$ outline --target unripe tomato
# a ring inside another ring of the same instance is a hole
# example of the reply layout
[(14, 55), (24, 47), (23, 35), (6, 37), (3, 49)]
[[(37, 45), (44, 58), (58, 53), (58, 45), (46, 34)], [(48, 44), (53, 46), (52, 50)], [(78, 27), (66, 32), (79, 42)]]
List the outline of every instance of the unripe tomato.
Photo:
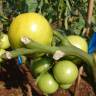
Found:
[(49, 23), (43, 16), (38, 13), (24, 13), (19, 15), (14, 19), (13, 20), (13, 21), (10, 26), (9, 29), (8, 35), (9, 37), (10, 42), (12, 47), (16, 48), (18, 47), (22, 47), (22, 45), (21, 41), (20, 41), (23, 36), (24, 38), (24, 36), (29, 38), (32, 39), (32, 40), (42, 44), (49, 45), (50, 45), (53, 37), (53, 34), (52, 29)]
[(65, 60), (57, 62), (53, 68), (53, 74), (58, 83), (60, 83), (61, 85), (61, 83), (65, 84), (69, 84), (74, 82), (76, 79), (78, 75), (78, 69), (76, 65), (72, 62), (67, 60)]
[(50, 94), (55, 92), (56, 90), (57, 92), (58, 86), (59, 88), (58, 84), (54, 79), (51, 74), (47, 73), (44, 73), (39, 79), (37, 83), (37, 84), (41, 91), (42, 91), (47, 94)]
[(51, 64), (51, 60), (48, 58), (42, 58), (32, 63), (30, 67), (31, 67), (32, 71), (33, 74), (36, 75), (37, 75), (48, 70)]
[(88, 52), (88, 46), (87, 41), (83, 38), (79, 36), (75, 35), (72, 35), (68, 36), (68, 38), (69, 42), (70, 41), (72, 45), (76, 46), (76, 47), (81, 49), (82, 50), (86, 52)]
[(2, 33), (0, 37), (0, 49), (6, 49), (10, 47), (9, 38), (8, 40), (8, 35), (4, 33)]
[(72, 82), (71, 84), (62, 84), (59, 86), (63, 89), (68, 89), (72, 86)]

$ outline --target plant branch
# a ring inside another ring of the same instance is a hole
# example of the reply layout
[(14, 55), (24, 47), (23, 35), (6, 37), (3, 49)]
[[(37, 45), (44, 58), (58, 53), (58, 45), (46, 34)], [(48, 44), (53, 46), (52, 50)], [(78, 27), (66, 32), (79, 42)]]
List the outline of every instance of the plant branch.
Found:
[[(53, 46), (49, 46), (37, 43), (38, 42), (31, 41), (29, 42), (27, 43), (29, 44), (25, 44), (25, 46), (26, 48), (22, 48), (11, 51), (8, 52), (11, 54), (9, 54), (11, 58), (8, 58), (8, 54), (6, 55), (7, 54), (3, 54), (0, 58), (5, 59), (9, 59), (17, 57), (19, 54), (24, 55), (38, 53), (52, 54), (54, 57), (54, 54), (58, 51), (60, 51), (65, 54), (62, 56), (75, 56), (81, 59), (85, 62), (87, 62), (83, 64), (86, 64), (87, 68), (88, 75), (90, 79), (93, 79), (92, 75), (93, 76), (94, 74), (94, 78), (96, 82), (96, 64), (94, 63), (93, 56), (88, 54), (87, 53), (72, 45), (68, 46), (68, 45), (58, 47), (57, 45), (57, 47)], [(26, 49), (27, 47), (29, 49)], [(94, 81), (92, 80), (91, 80), (92, 82)]]
[(54, 35), (58, 37), (61, 41), (61, 44), (67, 46), (67, 45), (70, 46), (71, 44), (67, 38), (67, 36), (59, 34), (61, 33), (55, 30), (54, 33)]
[(31, 49), (32, 47), (33, 49), (33, 45), (35, 49), (39, 49), (40, 51), (40, 52), (44, 53), (53, 54), (53, 55), (57, 52), (55, 51), (60, 51), (64, 53), (64, 56), (71, 56), (69, 55), (74, 56), (75, 56), (81, 59), (88, 64), (86, 65), (87, 67), (88, 77), (89, 75), (90, 79), (93, 79), (92, 73), (94, 76), (95, 82), (96, 80), (96, 73), (95, 75), (96, 71), (96, 64), (94, 64), (94, 62), (93, 57), (85, 52), (84, 52), (78, 48), (74, 47), (76, 46), (70, 45), (70, 47), (68, 46), (54, 47), (44, 45), (34, 42), (30, 42), (30, 43), (26, 45), (26, 47)]
[(89, 34), (90, 29), (91, 21), (93, 10), (94, 4), (94, 0), (88, 0), (88, 4), (87, 17), (87, 25), (86, 36), (90, 35)]
[(89, 0), (88, 3), (88, 9), (87, 18), (87, 22), (90, 26), (91, 22), (92, 14), (93, 12), (94, 0)]
[(81, 78), (81, 76), (83, 72), (83, 67), (82, 65), (79, 69), (79, 73), (76, 84), (74, 96), (78, 96), (79, 95), (78, 92), (80, 84)]
[[(34, 49), (30, 50), (32, 49), (23, 48), (19, 48), (11, 51), (7, 51), (1, 56), (0, 57), (0, 58), (5, 59), (5, 60), (14, 58), (18, 56), (19, 55), (31, 54), (39, 51), (37, 50), (39, 49)], [(10, 58), (9, 59), (9, 57), (10, 57)]]

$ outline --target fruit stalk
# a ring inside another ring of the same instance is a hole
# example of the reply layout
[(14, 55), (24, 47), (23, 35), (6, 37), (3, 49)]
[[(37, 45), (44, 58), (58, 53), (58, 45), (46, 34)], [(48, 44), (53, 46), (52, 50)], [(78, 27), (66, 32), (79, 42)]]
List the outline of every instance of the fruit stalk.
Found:
[(31, 54), (39, 51), (36, 49), (34, 49), (30, 50), (32, 49), (23, 48), (19, 48), (11, 51), (7, 51), (3, 54), (0, 56), (0, 58), (5, 60), (14, 58), (18, 56), (19, 55)]
[[(88, 77), (89, 75), (92, 79), (92, 73), (96, 82), (96, 73), (95, 75), (96, 71), (96, 66), (93, 59), (93, 56), (88, 54), (85, 52), (77, 48), (72, 45), (70, 45), (70, 48), (68, 45), (57, 47), (53, 46), (55, 47), (51, 46), (49, 46), (37, 43), (38, 42), (31, 41), (29, 42), (27, 43), (29, 44), (25, 44), (26, 48), (22, 48), (11, 51), (9, 51), (10, 55), (11, 58), (9, 59), (17, 57), (19, 53), (20, 54), (23, 55), (28, 54), (32, 54), (37, 52), (38, 53), (44, 53), (53, 54), (54, 55), (56, 51), (60, 51), (64, 53), (64, 56), (75, 56), (81, 59), (85, 62), (86, 62), (85, 65), (87, 62), (88, 67), (87, 65)], [(7, 52), (0, 57), (0, 58), (4, 59), (8, 59), (8, 55), (7, 54), (6, 56)]]
[[(57, 47), (53, 47), (44, 45), (34, 42), (30, 42), (30, 43), (26, 45), (26, 47), (32, 49), (32, 48), (37, 49), (39, 49), (38, 52), (51, 54), (55, 54), (55, 52), (59, 50), (60, 51), (64, 53), (64, 56), (75, 56), (81, 59), (88, 64), (86, 65), (87, 67), (88, 75), (90, 78), (94, 77), (94, 78), (96, 82), (96, 73), (95, 75), (96, 71), (96, 66), (93, 59), (93, 56), (88, 54), (80, 49), (79, 49), (72, 45), (70, 45), (70, 48), (68, 45)], [(93, 73), (93, 76), (92, 75)]]
[(88, 0), (88, 4), (87, 15), (87, 25), (86, 36), (89, 36), (90, 32), (89, 34), (91, 24), (91, 20), (93, 11), (94, 4), (94, 0)]
[(54, 36), (58, 37), (61, 41), (61, 44), (65, 46), (65, 45), (68, 46), (66, 45), (70, 46), (71, 44), (67, 38), (67, 36), (65, 35), (59, 34), (61, 33), (55, 30), (54, 32)]
[(95, 89), (95, 85), (94, 87), (96, 80), (96, 65), (93, 59), (93, 56), (88, 54), (85, 52), (77, 48), (72, 45), (69, 47), (69, 46), (55, 47), (48, 46), (39, 44), (34, 43), (36, 42), (32, 42), (28, 44), (27, 43), (26, 47), (31, 49), (34, 45), (34, 48), (38, 49), (39, 48), (38, 52), (41, 52), (51, 54), (55, 54), (55, 52), (59, 50), (65, 54), (64, 56), (75, 56), (81, 59), (85, 62), (87, 62), (83, 64), (87, 64), (84, 66), (86, 66), (86, 70), (88, 77), (89, 81)]

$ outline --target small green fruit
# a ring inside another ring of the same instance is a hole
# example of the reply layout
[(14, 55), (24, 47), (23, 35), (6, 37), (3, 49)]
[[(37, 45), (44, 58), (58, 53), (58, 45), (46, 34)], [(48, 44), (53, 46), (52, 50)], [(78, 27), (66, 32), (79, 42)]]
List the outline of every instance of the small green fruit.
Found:
[(51, 74), (47, 73), (44, 73), (39, 79), (37, 83), (37, 84), (41, 91), (42, 91), (46, 94), (50, 94), (56, 92), (59, 86), (58, 85), (58, 84), (54, 79)]
[(57, 62), (53, 68), (53, 74), (58, 83), (60, 83), (61, 85), (61, 83), (65, 84), (69, 84), (74, 82), (76, 79), (78, 75), (78, 69), (76, 65), (72, 62), (67, 60), (65, 60)]
[(48, 58), (42, 58), (36, 61), (31, 64), (31, 68), (34, 75), (39, 75), (39, 74), (48, 70), (51, 64), (51, 60)]

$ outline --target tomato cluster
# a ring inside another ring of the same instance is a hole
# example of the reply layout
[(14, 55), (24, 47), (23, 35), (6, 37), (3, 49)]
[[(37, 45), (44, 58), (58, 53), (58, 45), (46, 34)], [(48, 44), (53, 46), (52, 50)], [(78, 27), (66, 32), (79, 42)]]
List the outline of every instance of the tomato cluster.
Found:
[(71, 86), (75, 81), (78, 75), (78, 69), (76, 65), (71, 61), (67, 60), (62, 60), (61, 62), (61, 60), (57, 62), (53, 62), (55, 61), (53, 60), (48, 57), (44, 58), (46, 57), (42, 57), (42, 58), (36, 60), (32, 62), (31, 63), (30, 68), (35, 78), (37, 78), (37, 84), (40, 89), (41, 90), (42, 90), (44, 94), (50, 94), (56, 92), (56, 90), (60, 87), (64, 89), (67, 89), (71, 87)]
[[(38, 74), (37, 77), (39, 76), (39, 79), (37, 80), (37, 84), (40, 89), (45, 93), (47, 94), (54, 93), (59, 87), (59, 86), (64, 89), (66, 89), (70, 88), (70, 87), (75, 81), (78, 75), (78, 69), (76, 65), (70, 61), (66, 60), (56, 62), (58, 63), (54, 63), (51, 61), (49, 65), (48, 62), (50, 62), (46, 60), (46, 62), (42, 60), (44, 60), (45, 59), (40, 59), (40, 61), (39, 59), (37, 63), (37, 61), (34, 63), (33, 64), (34, 68), (33, 66), (34, 70), (33, 71), (32, 69), (33, 73), (37, 74), (35, 73), (40, 72), (39, 75), (40, 73), (40, 77)], [(52, 67), (47, 67), (50, 65)], [(47, 65), (45, 66), (41, 66), (43, 65)], [(39, 65), (40, 63), (41, 65)]]
[[(30, 68), (34, 76), (34, 78), (37, 78), (37, 85), (44, 94), (49, 94), (54, 93), (57, 89), (61, 87), (61, 88), (66, 89), (70, 88), (70, 87), (75, 81), (78, 75), (78, 69), (76, 65), (72, 61), (68, 60), (54, 60), (49, 54), (48, 56), (44, 54), (46, 57), (41, 56), (39, 59), (35, 60), (32, 61), (34, 62), (31, 62)], [(22, 37), (26, 37), (32, 40), (33, 41), (49, 46), (51, 46), (52, 41), (53, 37), (53, 30), (48, 21), (41, 15), (37, 13), (23, 13), (25, 14), (21, 14), (15, 18), (14, 19), (10, 26), (9, 30), (8, 35), (4, 35), (3, 39), (0, 42), (0, 54), (3, 54), (4, 52), (3, 48), (4, 49), (8, 48), (10, 45), (11, 43), (11, 47), (14, 48), (24, 47), (22, 43), (21, 44), (21, 39)], [(69, 36), (68, 35), (68, 39), (71, 44), (77, 47), (86, 52), (88, 51), (88, 48), (86, 40), (79, 36), (73, 35)], [(8, 39), (9, 37), (9, 41)], [(9, 42), (10, 40), (10, 44)]]

